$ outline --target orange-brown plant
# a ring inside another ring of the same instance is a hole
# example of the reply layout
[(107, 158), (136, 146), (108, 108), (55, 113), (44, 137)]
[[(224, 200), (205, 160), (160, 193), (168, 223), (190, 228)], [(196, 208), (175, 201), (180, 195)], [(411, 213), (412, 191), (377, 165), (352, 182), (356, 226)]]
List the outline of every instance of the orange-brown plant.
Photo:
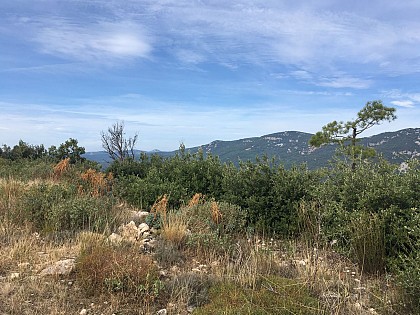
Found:
[(211, 206), (211, 212), (212, 220), (214, 223), (219, 224), (222, 218), (222, 214), (216, 201), (212, 201)]
[(70, 164), (70, 158), (65, 158), (56, 164), (53, 169), (54, 174), (54, 178), (57, 179), (62, 177), (62, 175), (68, 171)]
[(191, 199), (188, 204), (188, 207), (191, 207), (197, 205), (202, 201), (203, 195), (200, 193), (196, 193)]
[(154, 214), (155, 219), (157, 215), (160, 214), (163, 223), (165, 223), (167, 220), (166, 215), (167, 217), (167, 212), (168, 198), (166, 194), (165, 194), (155, 202), (152, 207), (150, 211), (150, 213)]
[[(112, 187), (113, 177), (112, 172), (107, 175), (90, 168), (80, 175), (82, 180), (83, 180), (92, 196), (96, 197), (104, 195), (110, 192)], [(85, 185), (79, 185), (79, 193), (86, 193)]]

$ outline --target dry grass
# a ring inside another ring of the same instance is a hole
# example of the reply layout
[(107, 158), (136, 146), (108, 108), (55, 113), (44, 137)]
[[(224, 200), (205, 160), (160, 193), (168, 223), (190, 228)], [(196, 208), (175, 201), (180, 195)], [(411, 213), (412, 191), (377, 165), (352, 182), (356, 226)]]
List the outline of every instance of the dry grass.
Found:
[(105, 174), (97, 171), (90, 168), (80, 175), (80, 177), (85, 184), (79, 186), (79, 193), (83, 194), (87, 193), (94, 197), (104, 196), (112, 190), (112, 186), (114, 178), (112, 173)]
[(203, 199), (203, 195), (200, 193), (196, 193), (191, 199), (188, 204), (188, 207), (192, 207), (198, 205)]
[(56, 164), (53, 169), (54, 177), (55, 179), (59, 179), (60, 178), (69, 170), (70, 166), (70, 158), (65, 158)]
[(162, 223), (162, 227), (161, 236), (165, 239), (174, 243), (177, 247), (181, 247), (184, 243), (186, 239), (189, 232), (188, 229), (188, 222), (185, 216), (180, 213), (173, 212), (169, 212), (165, 217), (166, 218)]
[(150, 211), (150, 213), (154, 214), (155, 218), (159, 214), (163, 223), (166, 222), (166, 217), (168, 209), (168, 198), (166, 194), (161, 197), (157, 199), (157, 200), (152, 207)]
[(222, 218), (222, 214), (216, 201), (212, 201), (211, 206), (211, 216), (212, 220), (215, 224), (219, 224)]

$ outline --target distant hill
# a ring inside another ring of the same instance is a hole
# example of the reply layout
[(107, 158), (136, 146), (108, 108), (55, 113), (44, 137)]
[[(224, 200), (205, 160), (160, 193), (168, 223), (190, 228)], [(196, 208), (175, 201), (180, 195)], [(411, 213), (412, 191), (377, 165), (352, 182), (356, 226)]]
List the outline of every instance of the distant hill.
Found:
[[(258, 137), (248, 138), (231, 141), (225, 141), (217, 140), (201, 146), (189, 148), (185, 149), (193, 154), (201, 148), (205, 154), (211, 154), (220, 158), (224, 162), (231, 161), (236, 164), (241, 160), (244, 161), (249, 160), (254, 161), (256, 157), (266, 155), (269, 157), (275, 157), (287, 168), (293, 165), (305, 163), (312, 169), (319, 167), (326, 166), (333, 156), (336, 149), (336, 145), (325, 145), (320, 148), (313, 148), (307, 144), (313, 134), (295, 131), (285, 131)], [(373, 148), (386, 159), (392, 162), (399, 163), (407, 159), (420, 156), (420, 128), (409, 128), (398, 131), (382, 133), (371, 137), (361, 138), (360, 144)], [(87, 152), (85, 157), (105, 165), (109, 162), (109, 158), (106, 152)], [(169, 156), (174, 155), (177, 151), (168, 152), (156, 151), (146, 153), (151, 154), (155, 153), (164, 156)], [(138, 156), (141, 151), (135, 151)]]

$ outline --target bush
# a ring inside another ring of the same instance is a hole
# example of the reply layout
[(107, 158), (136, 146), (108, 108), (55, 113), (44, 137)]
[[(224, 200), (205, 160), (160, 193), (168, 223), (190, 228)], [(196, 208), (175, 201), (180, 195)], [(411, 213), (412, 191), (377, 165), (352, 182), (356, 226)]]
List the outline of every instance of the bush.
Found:
[(420, 312), (420, 208), (412, 208), (405, 212), (404, 215), (395, 216), (391, 226), (397, 230), (393, 233), (396, 237), (393, 240), (398, 252), (394, 254), (394, 258), (390, 258), (392, 269), (397, 276), (397, 280), (402, 289), (403, 295), (402, 301), (411, 312), (416, 313)]
[(44, 232), (54, 232), (66, 230), (76, 231), (83, 229), (89, 229), (93, 231), (103, 231), (108, 225), (112, 225), (114, 219), (112, 214), (113, 204), (111, 199), (105, 198), (95, 198), (78, 194), (76, 187), (68, 184), (43, 184), (32, 185), (25, 193), (22, 198), (22, 205), (25, 218), (38, 230)]
[(371, 274), (380, 274), (384, 272), (386, 260), (384, 225), (383, 219), (377, 214), (372, 214), (360, 213), (357, 218), (351, 221), (350, 225), (351, 225), (352, 234), (351, 245), (352, 253), (362, 271)]
[(209, 201), (190, 206), (183, 207), (179, 211), (182, 215), (188, 219), (188, 227), (193, 233), (214, 232), (218, 234), (231, 235), (239, 234), (244, 232), (246, 225), (247, 213), (238, 206), (225, 202)]
[(159, 277), (157, 266), (153, 262), (151, 257), (141, 254), (138, 249), (132, 246), (126, 246), (116, 247), (99, 238), (94, 239), (85, 238), (82, 242), (82, 249), (78, 259), (76, 268), (78, 285), (89, 295), (98, 295), (102, 293), (119, 293), (132, 296), (146, 304), (154, 301), (159, 295), (163, 287)]
[(52, 163), (47, 159), (38, 159), (34, 160), (26, 159), (22, 159), (14, 161), (6, 159), (0, 158), (0, 178), (5, 178), (12, 177), (16, 179), (22, 180), (45, 179), (51, 178), (53, 172)]

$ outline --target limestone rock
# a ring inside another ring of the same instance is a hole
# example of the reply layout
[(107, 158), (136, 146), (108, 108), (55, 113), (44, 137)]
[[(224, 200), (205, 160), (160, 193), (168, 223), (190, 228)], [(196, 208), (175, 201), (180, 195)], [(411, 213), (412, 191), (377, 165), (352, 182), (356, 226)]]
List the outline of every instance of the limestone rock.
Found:
[(141, 223), (138, 227), (139, 234), (140, 232), (141, 234), (150, 230), (150, 228), (148, 224), (146, 223)]
[(134, 221), (130, 221), (128, 224), (120, 226), (118, 229), (118, 230), (120, 234), (124, 240), (133, 241), (133, 242), (136, 241), (139, 234), (139, 231)]
[(114, 244), (118, 244), (122, 242), (123, 238), (119, 234), (113, 233), (108, 237), (108, 239), (109, 241)]
[(69, 259), (61, 260), (52, 265), (47, 267), (40, 272), (41, 277), (42, 276), (53, 275), (67, 275), (71, 273), (75, 268), (75, 259), (71, 258)]

